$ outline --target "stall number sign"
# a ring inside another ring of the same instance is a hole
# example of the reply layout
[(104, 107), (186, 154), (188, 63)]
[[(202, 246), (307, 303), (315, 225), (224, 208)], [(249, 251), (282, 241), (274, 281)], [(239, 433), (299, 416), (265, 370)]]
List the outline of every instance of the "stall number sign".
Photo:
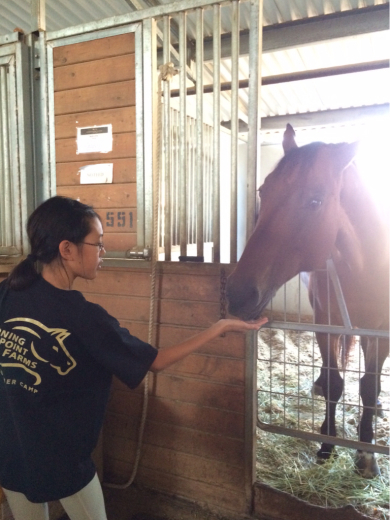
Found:
[(112, 137), (112, 126), (111, 124), (105, 125), (89, 127), (77, 128), (77, 154), (86, 153), (107, 153), (112, 151), (112, 146), (113, 142)]
[(133, 212), (123, 211), (106, 211), (106, 221), (105, 223), (107, 228), (122, 228), (133, 229)]

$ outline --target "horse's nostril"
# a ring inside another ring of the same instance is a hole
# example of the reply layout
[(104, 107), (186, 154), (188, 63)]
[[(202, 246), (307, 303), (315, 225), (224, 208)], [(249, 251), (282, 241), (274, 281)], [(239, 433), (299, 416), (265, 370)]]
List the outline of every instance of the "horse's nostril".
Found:
[(239, 286), (236, 286), (232, 284), (228, 285), (227, 290), (227, 294), (229, 302), (229, 312), (234, 315), (241, 315), (243, 311), (257, 307), (260, 299), (259, 296), (259, 291), (257, 287), (252, 284), (243, 284)]
[(248, 292), (247, 297), (247, 301), (252, 304), (255, 305), (259, 302), (259, 292), (257, 288), (256, 287), (252, 287)]

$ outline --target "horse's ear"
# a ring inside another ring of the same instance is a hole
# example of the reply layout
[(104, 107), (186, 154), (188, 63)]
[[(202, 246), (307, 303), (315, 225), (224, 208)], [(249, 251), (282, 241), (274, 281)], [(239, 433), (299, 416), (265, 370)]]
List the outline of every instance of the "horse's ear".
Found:
[(342, 172), (345, 168), (349, 166), (356, 156), (358, 151), (359, 142), (354, 142), (352, 143), (340, 143), (335, 145), (334, 156), (334, 161), (336, 168), (338, 172)]
[(284, 133), (283, 140), (283, 145), (284, 153), (287, 154), (291, 149), (296, 148), (297, 148), (297, 145), (295, 141), (295, 132), (292, 126), (288, 123), (286, 126), (286, 129)]

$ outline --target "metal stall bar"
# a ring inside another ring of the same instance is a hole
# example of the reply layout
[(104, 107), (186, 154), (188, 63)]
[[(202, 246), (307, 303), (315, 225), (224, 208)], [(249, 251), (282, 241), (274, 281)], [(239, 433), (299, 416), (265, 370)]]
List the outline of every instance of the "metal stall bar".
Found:
[[(163, 233), (164, 239), (165, 261), (171, 261), (171, 255), (172, 239), (171, 226), (171, 154), (172, 144), (171, 140), (170, 93), (170, 81), (164, 81), (163, 89), (164, 111), (164, 142), (163, 146), (164, 152), (164, 182), (161, 187), (161, 191), (163, 195), (164, 205), (164, 218)], [(166, 15), (163, 19), (163, 50), (164, 64), (169, 63), (170, 57), (170, 17)], [(158, 103), (163, 102), (159, 98)], [(161, 129), (161, 120), (160, 127)]]
[(231, 209), (230, 218), (230, 262), (233, 263), (237, 262), (237, 205), (237, 196), (238, 188), (237, 184), (238, 152), (238, 86), (239, 64), (239, 31), (240, 25), (239, 0), (232, 1), (232, 20), (231, 59), (231, 79), (232, 83), (231, 98), (231, 196), (230, 205)]
[(344, 327), (352, 329), (352, 326), (343, 293), (337, 273), (333, 260), (331, 258), (327, 260), (327, 269), (335, 291), (336, 296), (343, 322)]
[(179, 160), (180, 162), (178, 127), (179, 129), (178, 111), (174, 109), (171, 109), (171, 132), (172, 154), (171, 166), (172, 172), (171, 178), (172, 192), (172, 222), (173, 226), (172, 231), (173, 233), (172, 242), (175, 247), (180, 244), (180, 239), (179, 235), (180, 231), (179, 197), (180, 196), (179, 187)]
[(256, 1), (251, 0), (250, 32), (249, 51), (249, 84), (248, 107), (248, 157), (247, 168), (248, 172), (247, 183), (247, 241), (251, 235), (255, 225), (256, 207), (257, 203), (256, 190), (258, 186), (258, 169), (260, 148), (259, 143), (260, 117), (260, 105), (261, 99), (260, 95), (261, 85), (261, 61), (259, 58), (262, 54), (262, 26), (263, 0)]
[(214, 5), (213, 10), (213, 80), (214, 84), (213, 103), (213, 194), (213, 262), (220, 262), (220, 74), (221, 52), (221, 9), (220, 5)]
[[(250, 35), (249, 58), (249, 86), (248, 109), (248, 121), (249, 131), (248, 135), (247, 186), (247, 225), (246, 234), (248, 239), (254, 226), (255, 218), (256, 193), (255, 189), (257, 184), (257, 154), (259, 123), (260, 95), (260, 86), (261, 82), (260, 67), (262, 44), (262, 35), (263, 25), (262, 21), (263, 5), (263, 0), (250, 0)], [(246, 342), (245, 363), (245, 448), (245, 475), (247, 504), (251, 504), (252, 498), (251, 491), (256, 478), (256, 449), (257, 441), (256, 437), (257, 415), (257, 370), (253, 367), (257, 367), (258, 337), (257, 332), (247, 334)]]
[(5, 254), (6, 250), (12, 243), (12, 227), (11, 206), (10, 163), (9, 152), (10, 148), (9, 141), (9, 134), (8, 117), (9, 111), (7, 95), (8, 87), (8, 77), (7, 70), (9, 59), (0, 59), (0, 184), (2, 187), (0, 213), (1, 218), (0, 223), (0, 253)]
[(15, 53), (16, 62), (15, 65), (17, 82), (15, 91), (17, 104), (16, 119), (16, 134), (18, 154), (19, 199), (20, 207), (15, 207), (15, 222), (19, 222), (21, 253), (26, 254), (29, 248), (26, 225), (29, 215), (34, 208), (35, 176), (34, 169), (30, 167), (32, 160), (32, 142), (30, 137), (32, 128), (30, 98), (29, 64), (28, 47), (22, 42), (16, 46)]
[[(196, 188), (197, 200), (196, 219), (197, 217), (196, 234), (197, 256), (204, 259), (204, 199), (203, 194), (207, 192), (204, 188), (203, 161), (204, 154), (203, 147), (204, 144), (203, 139), (203, 45), (196, 45), (196, 120), (196, 175), (197, 183)], [(204, 38), (203, 21), (203, 9), (199, 8), (196, 12), (196, 42), (203, 42)]]
[(187, 254), (187, 189), (186, 182), (187, 160), (187, 132), (186, 109), (186, 62), (187, 58), (186, 19), (186, 12), (179, 13), (179, 44), (180, 66), (180, 75), (179, 79), (180, 89), (180, 154), (180, 170), (181, 174), (180, 179), (180, 254), (184, 258)]
[(354, 448), (360, 450), (374, 452), (386, 455), (389, 453), (389, 448), (385, 446), (347, 439), (320, 434), (279, 426), (272, 425), (258, 420), (257, 424), (259, 428), (267, 432), (283, 434), (293, 437), (319, 442), (325, 442), (331, 444), (349, 448)]
[(337, 326), (314, 324), (278, 321), (275, 320), (265, 324), (263, 328), (268, 328), (270, 329), (306, 332), (308, 331), (313, 332), (326, 333), (338, 335), (368, 336), (372, 337), (385, 338), (389, 338), (389, 332), (383, 330), (352, 328), (341, 326)]
[[(153, 195), (153, 172), (156, 172), (158, 167), (158, 158), (156, 128), (157, 130), (158, 110), (157, 103), (162, 101), (156, 99), (156, 72), (157, 68), (156, 57), (156, 33), (157, 25), (155, 20), (146, 18), (143, 22), (143, 27), (142, 31), (143, 35), (143, 107), (144, 111), (143, 116), (142, 126), (144, 134), (143, 139), (143, 151), (144, 171), (137, 170), (137, 208), (143, 208), (142, 215), (142, 221), (138, 215), (137, 236), (137, 243), (142, 246), (142, 239), (143, 237), (145, 246), (153, 244), (153, 222), (156, 217), (154, 214)], [(148, 213), (153, 215), (153, 219), (145, 218)], [(143, 185), (143, 194), (138, 187)], [(138, 174), (142, 175), (142, 179), (138, 179)], [(158, 251), (153, 255), (158, 258)], [(150, 143), (152, 143), (152, 150), (150, 150)], [(138, 110), (137, 112), (137, 123), (138, 121)]]
[[(6, 250), (6, 254), (21, 253), (22, 249), (21, 233), (23, 224), (21, 219), (22, 209), (22, 203), (26, 201), (22, 198), (22, 182), (20, 166), (20, 159), (22, 143), (18, 131), (18, 121), (13, 117), (13, 113), (19, 114), (19, 108), (16, 89), (21, 78), (17, 78), (16, 47), (15, 45), (15, 55), (8, 58), (9, 62), (6, 66), (0, 67), (7, 77), (2, 78), (2, 84), (6, 87), (5, 92), (5, 98), (4, 115), (7, 117), (6, 122), (6, 127), (7, 135), (4, 135), (4, 142), (9, 148), (3, 150), (4, 154), (8, 156), (8, 169), (6, 183), (8, 186), (10, 197), (9, 201), (4, 201), (7, 206), (7, 213), (10, 218), (6, 223), (6, 235), (7, 239)], [(17, 156), (17, 160), (13, 160), (13, 156)]]
[(49, 64), (48, 60), (52, 59), (52, 47), (48, 46), (45, 32), (40, 32), (37, 48), (38, 52), (37, 67), (40, 71), (40, 98), (41, 102), (40, 119), (40, 123), (41, 135), (46, 137), (42, 138), (41, 157), (41, 168), (40, 177), (41, 181), (38, 185), (39, 192), (37, 192), (37, 204), (56, 194), (56, 176), (55, 143), (54, 120), (54, 93), (50, 89), (50, 85), (54, 85), (53, 71)]

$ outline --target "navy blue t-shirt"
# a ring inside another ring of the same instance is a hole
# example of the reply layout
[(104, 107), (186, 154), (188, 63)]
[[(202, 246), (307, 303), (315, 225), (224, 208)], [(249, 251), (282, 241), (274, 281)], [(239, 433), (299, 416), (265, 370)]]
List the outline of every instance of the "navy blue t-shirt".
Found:
[(61, 499), (77, 492), (90, 482), (96, 471), (90, 456), (98, 441), (113, 374), (132, 389), (139, 385), (156, 357), (157, 349), (133, 336), (100, 306), (86, 301), (80, 292), (57, 289), (40, 277), (32, 286), (22, 291), (8, 290), (4, 282), (0, 284), (0, 378), (0, 485), (6, 489), (24, 493), (31, 502), (43, 502)]

